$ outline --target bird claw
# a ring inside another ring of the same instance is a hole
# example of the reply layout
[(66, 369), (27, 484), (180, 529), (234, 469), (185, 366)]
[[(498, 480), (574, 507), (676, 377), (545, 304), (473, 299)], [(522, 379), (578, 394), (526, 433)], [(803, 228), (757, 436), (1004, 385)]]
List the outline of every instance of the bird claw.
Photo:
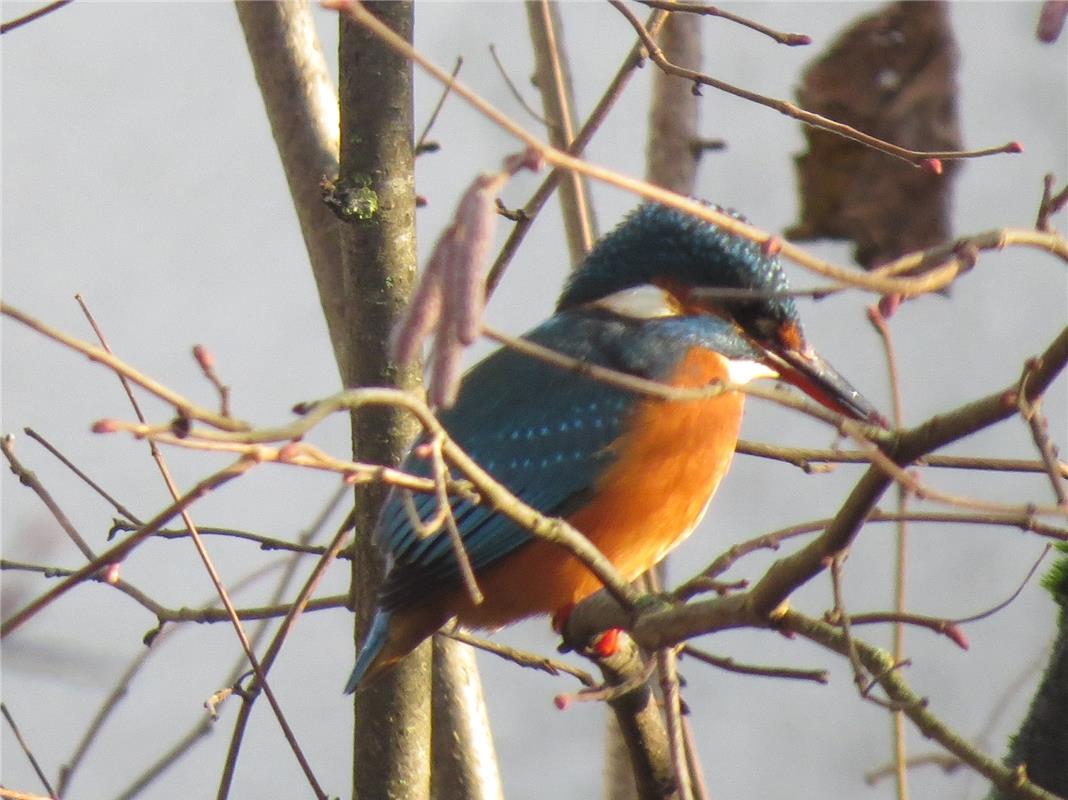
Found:
[(620, 635), (624, 632), (619, 628), (611, 628), (599, 634), (592, 642), (590, 649), (598, 658), (606, 658), (611, 656), (618, 652), (620, 644), (619, 641)]

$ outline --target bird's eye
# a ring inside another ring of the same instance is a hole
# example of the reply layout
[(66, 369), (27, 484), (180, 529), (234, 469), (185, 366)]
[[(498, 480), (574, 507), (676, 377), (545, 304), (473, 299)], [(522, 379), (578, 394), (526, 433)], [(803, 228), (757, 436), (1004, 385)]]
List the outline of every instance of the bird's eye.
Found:
[(779, 338), (779, 325), (775, 320), (764, 317), (758, 317), (753, 323), (756, 332), (761, 339), (768, 339)]

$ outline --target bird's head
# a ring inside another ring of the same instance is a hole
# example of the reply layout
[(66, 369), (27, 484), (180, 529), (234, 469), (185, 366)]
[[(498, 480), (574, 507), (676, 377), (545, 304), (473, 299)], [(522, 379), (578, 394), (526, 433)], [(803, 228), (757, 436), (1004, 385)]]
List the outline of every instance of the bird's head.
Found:
[(796, 307), (778, 257), (766, 252), (760, 245), (669, 207), (647, 203), (630, 214), (615, 230), (601, 239), (575, 270), (557, 302), (559, 311), (595, 304), (639, 316), (687, 316), (710, 315), (730, 320), (780, 379), (794, 385), (825, 406), (852, 418), (881, 425), (886, 424), (877, 410), (807, 343)]

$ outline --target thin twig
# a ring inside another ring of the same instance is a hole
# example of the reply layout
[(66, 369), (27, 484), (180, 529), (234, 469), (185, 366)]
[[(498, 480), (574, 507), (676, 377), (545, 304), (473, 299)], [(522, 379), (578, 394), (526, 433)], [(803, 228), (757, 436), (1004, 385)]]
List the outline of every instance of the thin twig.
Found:
[(559, 708), (564, 708), (572, 702), (610, 702), (630, 693), (643, 686), (649, 681), (656, 669), (656, 660), (650, 659), (642, 668), (640, 672), (624, 682), (613, 684), (605, 683), (588, 688), (572, 694), (561, 694), (556, 697), (555, 702)]
[[(520, 501), (469, 457), (459, 446), (445, 438), (443, 455), (476, 485), (484, 501), (538, 537), (565, 547), (584, 563), (625, 607), (632, 608), (639, 597), (610, 562), (579, 532), (562, 519), (549, 519)], [(241, 441), (246, 444), (269, 441), (294, 441), (324, 419), (341, 410), (354, 411), (362, 407), (387, 405), (403, 408), (412, 413), (430, 435), (445, 435), (445, 431), (424, 402), (410, 393), (401, 390), (382, 388), (363, 388), (339, 393), (313, 404), (299, 406), (300, 419), (286, 427), (236, 433), (232, 420), (205, 411), (185, 401), (188, 419), (200, 419), (218, 427), (216, 431), (188, 429), (188, 437), (221, 441)], [(119, 560), (201, 496), (251, 469), (259, 462), (246, 456), (202, 481), (189, 493), (160, 513), (124, 542), (114, 547), (0, 625), (0, 639), (11, 632), (47, 605), (99, 568), (99, 559)], [(123, 362), (100, 349), (54, 330), (5, 305), (0, 309), (33, 328), (80, 352), (98, 351), (115, 371), (128, 376), (134, 372)], [(175, 397), (173, 392), (146, 378), (147, 388), (162, 397)]]
[(805, 34), (779, 32), (762, 24), (710, 5), (692, 2), (683, 2), (676, 0), (636, 0), (643, 5), (668, 11), (720, 17), (765, 35), (771, 38), (778, 43), (788, 46), (799, 46), (811, 44), (811, 37)]
[(596, 686), (596, 682), (589, 673), (563, 662), (473, 636), (460, 629), (441, 631), (445, 636), (492, 654), (523, 667), (535, 669), (554, 676), (565, 673), (574, 677), (588, 687)]
[(12, 318), (50, 339), (86, 356), (92, 361), (100, 363), (108, 367), (114, 372), (125, 377), (171, 405), (184, 417), (199, 420), (223, 430), (235, 431), (248, 430), (251, 426), (247, 423), (200, 408), (193, 402), (145, 375), (101, 348), (83, 342), (23, 313), (4, 302), (0, 302), (0, 313)]
[(873, 425), (860, 424), (841, 415), (807, 401), (790, 392), (748, 384), (740, 385), (727, 382), (714, 382), (699, 388), (680, 388), (655, 380), (645, 378), (578, 359), (526, 339), (509, 335), (491, 326), (483, 324), (483, 332), (485, 336), (515, 351), (603, 383), (649, 397), (667, 401), (678, 402), (707, 400), (729, 392), (738, 392), (772, 401), (805, 414), (839, 429), (851, 429), (866, 438), (877, 440), (887, 438), (887, 432)]
[[(173, 747), (138, 778), (122, 797), (131, 797), (139, 792), (141, 787), (152, 781), (168, 768), (213, 729), (206, 717), (202, 717)], [(308, 528), (301, 532), (297, 542), (305, 546), (316, 537), (325, 523), (348, 494), (346, 487), (341, 487)], [(281, 601), (298, 566), (298, 557), (288, 559), (283, 573), (268, 602), (274, 604)], [(223, 685), (234, 686), (247, 671), (247, 661), (242, 654), (237, 659)], [(252, 647), (257, 648), (269, 629), (269, 618), (264, 617), (251, 636)], [(336, 606), (344, 606), (348, 604), (349, 599), (347, 593), (336, 597)], [(283, 616), (289, 612), (292, 604), (286, 604), (279, 608), (275, 616)], [(248, 581), (247, 576), (233, 585), (235, 591)]]
[[(426, 151), (426, 139), (438, 117), (451, 90), (451, 82), (444, 87), (444, 88), (424, 128), (416, 142), (414, 149), (414, 153), (418, 155)], [(457, 56), (456, 62), (451, 73), (451, 79), (455, 80), (463, 64), (463, 60), (462, 56)]]
[(829, 681), (829, 674), (827, 670), (817, 669), (801, 669), (785, 667), (775, 667), (738, 663), (733, 658), (717, 656), (688, 644), (681, 647), (680, 654), (729, 672), (751, 676), (808, 681), (826, 685)]
[(550, 122), (535, 109), (526, 99), (512, 80), (500, 59), (494, 44), (490, 42), (488, 49), (501, 77), (512, 95), (524, 110), (534, 119), (548, 129), (552, 127)]
[[(215, 367), (214, 355), (204, 345), (195, 345), (191, 351), (204, 376), (215, 390), (219, 397), (220, 403), (220, 415), (230, 417), (230, 387), (223, 382), (219, 376)], [(80, 296), (76, 296), (79, 302), (83, 302)]]
[[(192, 519), (187, 505), (178, 510), (207, 573), (230, 619), (236, 635), (272, 709), (282, 732), (316, 797), (325, 800), (327, 796), (320, 786), (270, 686), (266, 684), (266, 678), (227, 589)], [(220, 391), (222, 408), (219, 417), (223, 419), (231, 419), (227, 404), (228, 392), (216, 376), (210, 356), (202, 350), (197, 353), (197, 359), (205, 375)], [(166, 461), (154, 442), (150, 442), (150, 453), (168, 491), (175, 502), (179, 501), (181, 494)], [(81, 296), (75, 296), (105, 351), (111, 357), (112, 352), (107, 340)], [(125, 375), (116, 369), (116, 374), (139, 420), (144, 421), (144, 417)]]
[[(892, 416), (894, 428), (902, 428), (904, 421), (903, 401), (896, 355), (892, 335), (886, 318), (878, 305), (868, 308), (867, 315), (883, 346), (891, 392)], [(905, 719), (902, 711), (898, 710), (892, 714), (892, 756), (895, 767), (895, 787), (897, 800), (908, 800), (907, 754), (905, 732)], [(896, 615), (906, 614), (906, 585), (908, 542), (908, 524), (903, 517), (896, 524), (894, 580), (894, 608)], [(904, 648), (905, 625), (900, 621), (895, 621), (892, 631), (892, 653), (895, 663), (905, 659)], [(898, 483), (896, 495), (897, 512), (903, 516), (907, 510), (908, 496), (904, 486)]]
[[(797, 246), (696, 201), (658, 187), (590, 163), (545, 144), (498, 110), (458, 80), (453, 90), (479, 112), (524, 143), (546, 161), (556, 167), (579, 172), (650, 200), (677, 209), (729, 232), (765, 246), (771, 241), (781, 254), (808, 270), (840, 282), (844, 286), (860, 287), (881, 294), (897, 294), (905, 298), (943, 289), (974, 264), (973, 252), (989, 249), (1001, 249), (1010, 245), (1024, 245), (1042, 249), (1068, 262), (1068, 242), (1058, 235), (1020, 229), (1004, 229), (980, 234), (934, 251), (944, 256), (933, 271), (917, 278), (894, 278), (898, 272), (908, 272), (930, 263), (932, 252), (912, 253), (871, 272), (845, 268), (815, 257)], [(324, 0), (325, 7), (341, 10), (441, 82), (450, 81), (447, 74), (363, 8), (356, 0)], [(489, 284), (493, 280), (495, 270), (491, 270)]]
[[(744, 556), (763, 549), (777, 550), (784, 540), (798, 536), (823, 531), (833, 522), (833, 518), (823, 518), (794, 524), (734, 545), (718, 557), (696, 576), (677, 587), (673, 593), (675, 600), (685, 601), (697, 594), (714, 588), (709, 582), (725, 572)], [(875, 509), (864, 523), (896, 522), (902, 519), (912, 522), (919, 522), (1007, 526), (1068, 542), (1068, 529), (1048, 526), (1038, 522), (1030, 514), (995, 516), (997, 515), (944, 512), (910, 512), (904, 515), (882, 511)]]
[(688, 762), (692, 767), (690, 776), (692, 785), (692, 790), (695, 800), (710, 800), (711, 796), (703, 772), (699, 767), (700, 763), (698, 748), (695, 739), (692, 722), (689, 715), (682, 715), (683, 732), (686, 750), (686, 757)]
[(184, 509), (214, 490), (228, 482), (243, 475), (256, 465), (243, 458), (201, 480), (189, 491), (149, 520), (132, 535), (101, 553), (97, 557), (73, 572), (53, 588), (8, 617), (0, 625), (0, 639), (5, 638), (43, 609), (81, 583), (90, 578), (107, 565), (120, 561)]
[[(168, 608), (121, 581), (111, 585), (139, 603), (161, 623), (186, 623), (209, 624), (229, 622), (231, 618), (226, 610), (217, 606), (205, 605), (198, 607)], [(2, 559), (0, 563), (0, 569), (7, 571), (32, 572), (40, 574), (45, 578), (68, 577), (77, 574), (75, 570), (53, 566), (28, 563)], [(262, 620), (283, 617), (291, 611), (292, 603), (271, 603), (261, 606), (235, 608), (237, 616), (244, 621)], [(349, 604), (348, 594), (336, 594), (308, 601), (308, 609), (317, 610), (345, 607)], [(112, 583), (101, 576), (97, 576), (93, 581)]]
[[(888, 654), (857, 639), (854, 644), (858, 656), (880, 684), (895, 707), (900, 707), (923, 735), (934, 740), (992, 782), (1008, 796), (1025, 800), (1058, 800), (1054, 795), (1031, 782), (1024, 772), (1005, 766), (1001, 761), (982, 752), (944, 722), (929, 711), (926, 699), (917, 696), (903, 679)], [(828, 624), (805, 616), (793, 610), (784, 610), (779, 622), (787, 629), (843, 655), (848, 652), (849, 647), (842, 631)]]
[(457, 562), (466, 592), (474, 605), (480, 605), (484, 599), (466, 551), (462, 535), (458, 527), (452, 511), (447, 488), (449, 477), (448, 468), (442, 452), (444, 437), (439, 435), (432, 438), (430, 442), (431, 460), (438, 506), (444, 513), (444, 522), (452, 547), (454, 557)]
[(40, 766), (29, 745), (23, 736), (18, 726), (15, 722), (5, 702), (0, 702), (0, 709), (16, 740), (30, 764), (51, 798), (58, 798), (46, 775)]
[[(818, 471), (817, 466), (838, 464), (867, 464), (871, 462), (865, 452), (858, 450), (795, 448), (740, 439), (735, 447), (737, 453), (786, 462), (810, 473)], [(917, 466), (971, 470), (1008, 472), (1046, 473), (1047, 467), (1042, 461), (1034, 460), (931, 454), (918, 459), (914, 462)], [(1055, 468), (1061, 476), (1068, 478), (1068, 463), (1059, 460)]]
[[(550, 122), (547, 131), (550, 144), (561, 151), (571, 146), (574, 137), (573, 114), (573, 91), (570, 78), (570, 67), (566, 52), (558, 43), (563, 30), (560, 24), (559, 5), (548, 0), (527, 0), (526, 7), (531, 39), (535, 57), (536, 79), (546, 116)], [(567, 174), (559, 195), (571, 264), (577, 264), (591, 248), (596, 237), (595, 225), (588, 195), (587, 179), (579, 173)]]
[[(855, 614), (850, 615), (849, 620), (850, 625), (855, 626), (870, 624), (890, 623), (896, 626), (911, 625), (927, 629), (949, 638), (962, 649), (968, 649), (968, 642), (953, 620), (938, 618), (906, 612), (875, 612)], [(834, 625), (838, 623), (837, 617), (831, 620)], [(896, 662), (904, 659), (895, 659)]]
[(53, 12), (73, 2), (73, 0), (55, 0), (55, 1), (15, 19), (0, 25), (0, 34), (3, 34), (29, 23), (37, 19)]
[(807, 111), (791, 103), (768, 97), (731, 85), (700, 72), (679, 67), (669, 62), (637, 18), (621, 0), (609, 0), (610, 4), (623, 15), (642, 39), (651, 59), (663, 70), (698, 84), (706, 85), (729, 94), (772, 109), (812, 127), (830, 132), (900, 159), (918, 167), (925, 166), (934, 160), (944, 160), (974, 158), (1003, 153), (1022, 153), (1020, 144), (1014, 141), (998, 147), (969, 151), (917, 151), (901, 147), (872, 136), (847, 125)]
[(1053, 189), (1055, 178), (1053, 174), (1045, 174), (1044, 179), (1044, 189), (1035, 224), (1036, 229), (1043, 232), (1052, 233), (1054, 229), (1050, 217), (1060, 211), (1068, 202), (1068, 184), (1054, 196)]
[[(115, 683), (113, 688), (93, 717), (71, 755), (61, 767), (59, 772), (58, 791), (60, 797), (65, 796), (75, 774), (103, 726), (122, 700), (127, 696), (131, 684), (145, 664), (150, 658), (160, 652), (160, 646), (179, 628), (168, 628), (157, 633), (152, 639), (152, 647), (144, 646), (131, 661)], [(197, 726), (205, 734), (211, 730), (201, 724)]]
[[(908, 757), (905, 762), (906, 769), (910, 770), (924, 766), (938, 766), (947, 776), (966, 766), (959, 758), (945, 753), (934, 752)], [(896, 762), (892, 762), (864, 774), (865, 783), (871, 786), (875, 786), (885, 777), (896, 776), (898, 769)]]
[[(255, 679), (242, 695), (243, 703), (235, 725), (217, 796), (221, 800), (228, 796), (245, 728), (250, 718), (255, 700), (261, 689), (271, 705), (275, 705), (266, 677), (290, 632), (300, 616), (310, 604), (310, 598), (331, 564), (345, 545), (352, 530), (352, 518), (348, 517), (340, 526), (331, 543), (310, 574), (285, 616), (259, 664), (253, 659), (249, 659), (255, 673)], [(309, 771), (305, 771), (314, 790), (320, 791)], [(285, 726), (282, 731), (288, 738), (291, 734)]]
[[(645, 52), (639, 39), (632, 47), (568, 149), (569, 154), (578, 157), (598, 130), (617, 101), (637, 68), (644, 62)], [(519, 219), (498, 255), (488, 275), (486, 283), (487, 297), (492, 294), (504, 272), (544, 204), (552, 194), (563, 176), (563, 169), (556, 168), (545, 179), (521, 210)], [(652, 13), (645, 24), (651, 35), (656, 36), (668, 17), (667, 12), (657, 10)]]
[(666, 648), (657, 652), (655, 661), (658, 667), (671, 758), (676, 780), (676, 790), (680, 800), (693, 800), (690, 766), (688, 762), (682, 719), (680, 684), (676, 668), (675, 651), (671, 648)]
[(27, 427), (23, 429), (26, 435), (37, 442), (56, 458), (99, 495), (120, 514), (132, 523), (139, 525), (140, 521), (127, 507), (111, 495), (80, 469), (46, 439), (31, 428)]
[(1002, 602), (989, 609), (971, 616), (953, 620), (953, 624), (964, 624), (987, 618), (999, 612), (1015, 601), (1034, 575), (1040, 565), (1052, 548), (1050, 544), (1046, 544), (1039, 556), (1014, 592)]
[(94, 557), (94, 552), (34, 473), (23, 466), (14, 453), (14, 437), (9, 434), (4, 434), (0, 439), (0, 450), (8, 462), (11, 471), (18, 479), (21, 484), (29, 488), (35, 493), (59, 524), (66, 534), (87, 559), (91, 561)]
[[(133, 423), (110, 419), (99, 421), (94, 427), (98, 433), (127, 432), (135, 437), (171, 446), (204, 451), (226, 452), (241, 455), (257, 463), (273, 463), (338, 473), (349, 484), (380, 482), (416, 491), (428, 493), (433, 492), (435, 488), (432, 480), (407, 473), (399, 469), (335, 458), (307, 442), (295, 441), (278, 448), (266, 447), (261, 444), (228, 439), (208, 438), (192, 430), (180, 436), (174, 433), (171, 426)], [(450, 491), (462, 494), (471, 490), (462, 483), (453, 481), (449, 485)]]
[(1041, 412), (1041, 395), (1029, 399), (1025, 390), (1029, 374), (1037, 365), (1030, 362), (1025, 366), (1018, 393), (1018, 405), (1021, 416), (1028, 425), (1032, 438), (1044, 465), (1058, 504), (1068, 508), (1068, 491), (1065, 487), (1065, 480), (1059, 469), (1057, 448), (1051, 442), (1048, 431), (1048, 421)]
[(845, 554), (841, 553), (831, 557), (829, 574), (831, 579), (834, 602), (834, 608), (829, 616), (835, 623), (840, 624), (846, 643), (846, 654), (852, 670), (854, 683), (862, 697), (866, 698), (871, 685), (865, 670), (857, 655), (850, 628), (850, 618), (845, 609), (841, 584), (841, 573), (842, 565), (845, 559)]
[[(326, 550), (325, 546), (308, 545), (236, 529), (212, 527), (199, 527), (198, 531), (203, 536), (218, 536), (258, 543), (260, 549), (264, 551), (284, 551), (302, 555), (312, 555), (321, 556)], [(184, 529), (163, 529), (154, 534), (160, 539), (178, 539), (190, 537), (189, 531)], [(124, 525), (115, 525), (112, 530), (123, 530), (128, 527)], [(346, 559), (351, 558), (351, 554), (343, 554), (339, 557)]]

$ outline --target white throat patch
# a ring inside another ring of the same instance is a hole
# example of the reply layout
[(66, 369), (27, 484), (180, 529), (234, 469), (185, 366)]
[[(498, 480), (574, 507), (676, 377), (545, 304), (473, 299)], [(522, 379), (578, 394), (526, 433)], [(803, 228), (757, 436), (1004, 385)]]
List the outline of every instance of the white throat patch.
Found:
[(726, 359), (727, 364), (728, 380), (735, 385), (744, 385), (754, 380), (765, 378), (775, 378), (780, 377), (776, 371), (763, 363), (750, 360), (738, 360)]

